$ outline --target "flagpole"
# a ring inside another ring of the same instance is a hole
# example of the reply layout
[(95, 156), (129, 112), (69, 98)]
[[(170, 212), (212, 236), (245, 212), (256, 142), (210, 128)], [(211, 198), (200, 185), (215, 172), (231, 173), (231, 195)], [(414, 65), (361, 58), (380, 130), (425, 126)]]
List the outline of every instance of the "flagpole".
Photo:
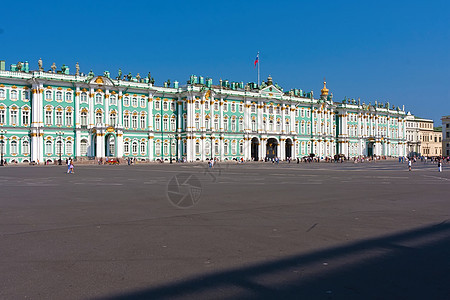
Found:
[(258, 71), (257, 69), (258, 75), (257, 73), (258, 79), (257, 77), (258, 82), (257, 83), (259, 88), (260, 82), (260, 64), (259, 51), (257, 55), (258, 57)]

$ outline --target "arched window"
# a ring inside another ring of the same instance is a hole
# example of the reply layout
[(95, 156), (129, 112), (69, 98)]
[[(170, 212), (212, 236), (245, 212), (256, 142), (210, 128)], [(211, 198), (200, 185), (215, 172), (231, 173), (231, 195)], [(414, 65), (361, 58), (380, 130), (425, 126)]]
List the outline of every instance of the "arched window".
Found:
[(163, 110), (167, 110), (168, 108), (168, 102), (167, 101), (163, 101)]
[(145, 142), (141, 142), (140, 145), (140, 153), (141, 155), (145, 155), (146, 151), (146, 144)]
[(277, 124), (276, 131), (279, 132), (281, 131), (281, 123), (278, 119), (277, 122)]
[(99, 93), (98, 92), (95, 96), (95, 103), (98, 104), (102, 104), (102, 95)]
[(29, 154), (30, 151), (28, 150), (30, 150), (29, 145), (29, 141), (27, 140), (23, 140), (22, 143), (22, 153), (25, 154)]
[(72, 122), (73, 121), (72, 116), (72, 114), (73, 116), (72, 111), (66, 111), (65, 120), (66, 127), (67, 126), (71, 126), (73, 125)]
[(29, 100), (29, 92), (27, 91), (22, 91), (22, 100), (24, 101)]
[(72, 145), (73, 145), (71, 140), (67, 140), (66, 143), (66, 154), (68, 155), (72, 155), (73, 151), (72, 151), (73, 149)]
[(2, 99), (6, 97), (6, 94), (4, 89), (0, 89), (0, 98)]
[(175, 131), (176, 130), (175, 125), (175, 118), (171, 118), (170, 130), (173, 131)]
[(146, 127), (146, 116), (142, 114), (140, 117), (140, 128), (144, 130)]
[(270, 120), (269, 123), (269, 131), (273, 131), (273, 120)]
[(10, 151), (12, 155), (17, 155), (17, 141), (14, 141), (14, 139), (11, 143), (11, 147)]
[(155, 154), (156, 156), (160, 156), (161, 154), (161, 144), (160, 142), (156, 142), (155, 145)]
[(124, 143), (124, 152), (125, 154), (129, 154), (129, 143), (130, 142), (126, 141)]
[(87, 112), (83, 111), (82, 113), (81, 111), (80, 117), (81, 125), (83, 126), (87, 126)]
[(138, 153), (138, 143), (137, 141), (133, 141), (132, 146), (132, 151), (133, 155), (137, 155)]
[(164, 143), (163, 144), (163, 151), (164, 155), (167, 155), (169, 150), (168, 151), (169, 147), (168, 149), (168, 143), (166, 142)]
[(59, 111), (56, 111), (56, 125), (59, 126), (63, 125), (63, 113), (60, 109)]
[(198, 142), (196, 142), (195, 146), (195, 150), (196, 154), (200, 154), (200, 143)]
[(253, 119), (251, 122), (252, 130), (254, 133), (256, 130), (256, 120)]
[(146, 101), (145, 97), (141, 97), (140, 102), (140, 106), (144, 108), (146, 105)]
[(195, 119), (195, 128), (197, 131), (200, 130), (200, 120), (197, 116)]
[(137, 107), (138, 105), (138, 101), (136, 97), (133, 97), (132, 100), (132, 105), (133, 107)]
[(224, 126), (224, 130), (225, 132), (229, 130), (228, 121), (228, 120), (226, 117), (223, 121)]
[(128, 96), (124, 97), (124, 98), (123, 102), (124, 106), (129, 106), (130, 103), (128, 102), (130, 101)]
[(81, 92), (81, 101), (80, 99), (81, 103), (87, 103), (87, 93), (83, 92), (82, 94)]
[(215, 155), (219, 155), (219, 144), (217, 141), (215, 144), (215, 149), (214, 152), (215, 150)]
[(239, 120), (239, 126), (238, 130), (243, 131), (244, 129), (244, 125), (243, 120), (241, 117)]
[(59, 155), (63, 153), (64, 152), (63, 149), (63, 144), (61, 140), (58, 140), (56, 143), (56, 154)]
[(110, 105), (115, 105), (113, 106), (117, 105), (117, 100), (116, 96), (112, 95), (111, 95), (109, 99), (110, 103)]
[(198, 110), (200, 109), (200, 103), (201, 102), (197, 101), (195, 103), (195, 109)]
[(205, 101), (205, 110), (209, 110), (209, 101), (207, 101), (209, 100)]
[(137, 129), (138, 127), (138, 122), (137, 120), (138, 116), (136, 115), (132, 115), (132, 127), (133, 129)]
[(87, 140), (83, 139), (82, 141), (81, 139), (80, 148), (80, 155), (83, 156), (87, 156), (87, 144), (88, 146)]
[(228, 142), (225, 142), (224, 145), (224, 154), (228, 154), (229, 151)]
[(117, 124), (117, 117), (115, 112), (111, 112), (109, 118), (110, 116), (109, 124), (112, 126), (116, 126)]
[(236, 131), (236, 121), (237, 120), (233, 119), (231, 121), (231, 131)]
[(219, 110), (219, 104), (220, 103), (216, 102), (214, 104), (214, 110), (217, 111)]
[(211, 142), (207, 141), (205, 143), (205, 153), (208, 157), (210, 154), (210, 143)]
[(98, 125), (103, 123), (102, 112), (98, 111), (97, 113), (96, 111), (96, 121), (97, 127)]
[(45, 115), (45, 124), (49, 126), (50, 125), (52, 125), (52, 111), (50, 110), (46, 110)]
[(45, 93), (45, 99), (48, 100), (52, 100), (52, 92), (49, 90), (48, 89)]
[(160, 101), (155, 101), (155, 110), (160, 110)]
[(234, 102), (232, 102), (231, 105), (231, 111), (234, 112), (236, 111), (236, 106)]
[(67, 94), (66, 92), (66, 102), (72, 102), (72, 93), (68, 92)]
[(17, 91), (16, 90), (12, 90), (10, 96), (11, 94), (11, 100), (17, 100)]
[(243, 155), (244, 153), (244, 146), (242, 142), (240, 143), (239, 144), (239, 154)]
[(56, 94), (56, 101), (62, 101), (62, 92), (61, 91), (57, 91)]
[(47, 154), (51, 154), (53, 153), (52, 148), (52, 143), (49, 139), (47, 142), (46, 140), (45, 147), (45, 151)]
[(214, 129), (215, 131), (219, 131), (219, 120), (217, 117), (214, 121)]
[(127, 113), (125, 114), (124, 115), (123, 120), (123, 124), (125, 128), (129, 128), (130, 123), (129, 114)]

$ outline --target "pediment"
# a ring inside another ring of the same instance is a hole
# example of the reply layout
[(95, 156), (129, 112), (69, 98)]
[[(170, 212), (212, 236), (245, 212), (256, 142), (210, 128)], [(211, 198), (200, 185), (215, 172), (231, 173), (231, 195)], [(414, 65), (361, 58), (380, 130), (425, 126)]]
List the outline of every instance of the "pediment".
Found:
[(90, 80), (89, 84), (95, 84), (103, 86), (106, 85), (114, 85), (110, 78), (103, 76), (96, 76)]
[(273, 96), (281, 97), (283, 94), (283, 92), (273, 85), (271, 85), (261, 89), (261, 91), (260, 92), (263, 97), (275, 97)]

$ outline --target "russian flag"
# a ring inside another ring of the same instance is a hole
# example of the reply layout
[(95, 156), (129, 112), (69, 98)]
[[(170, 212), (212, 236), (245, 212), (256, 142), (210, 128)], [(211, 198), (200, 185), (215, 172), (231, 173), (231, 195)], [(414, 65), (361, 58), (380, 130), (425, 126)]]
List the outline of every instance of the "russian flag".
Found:
[(258, 51), (256, 58), (254, 62), (254, 66), (255, 68), (258, 62), (259, 64), (259, 53)]

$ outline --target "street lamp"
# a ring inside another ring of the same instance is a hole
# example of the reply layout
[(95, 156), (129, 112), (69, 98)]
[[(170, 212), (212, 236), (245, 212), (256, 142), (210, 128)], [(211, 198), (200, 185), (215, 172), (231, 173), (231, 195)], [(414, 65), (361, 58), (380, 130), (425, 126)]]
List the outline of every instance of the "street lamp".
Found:
[(5, 144), (4, 139), (4, 135), (8, 132), (5, 130), (0, 130), (0, 137), (1, 135), (0, 143), (1, 147), (0, 152), (0, 166), (4, 166), (4, 162), (3, 157)]
[(172, 150), (171, 152), (172, 148), (172, 138), (175, 136), (172, 134), (167, 135), (169, 136), (169, 140), (170, 144), (169, 146), (170, 160), (170, 164), (172, 164)]
[(59, 131), (58, 130), (57, 135), (59, 138), (59, 157), (58, 164), (61, 165), (62, 165), (62, 137), (64, 134), (64, 132), (60, 131)]
[(213, 159), (213, 142), (214, 136), (213, 138), (212, 133), (210, 137), (211, 139), (210, 148), (210, 152), (211, 156), (210, 161), (214, 160)]

